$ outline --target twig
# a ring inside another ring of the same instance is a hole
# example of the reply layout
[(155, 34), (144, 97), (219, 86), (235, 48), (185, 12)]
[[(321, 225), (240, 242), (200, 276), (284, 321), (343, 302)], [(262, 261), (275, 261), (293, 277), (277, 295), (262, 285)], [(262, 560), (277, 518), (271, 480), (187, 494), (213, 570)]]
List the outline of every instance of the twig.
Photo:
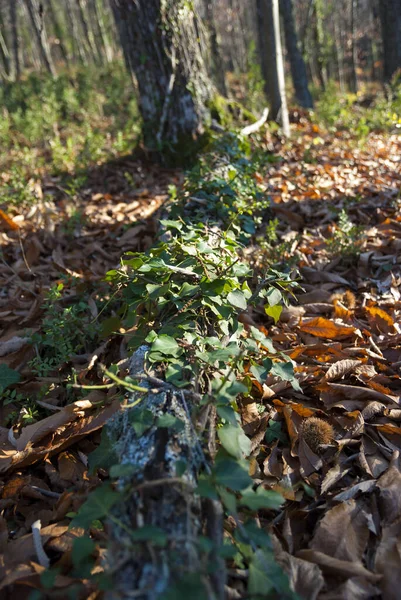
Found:
[(243, 128), (240, 132), (242, 135), (247, 136), (255, 132), (260, 129), (267, 120), (269, 112), (269, 108), (265, 108), (260, 119), (254, 123)]
[(40, 565), (48, 569), (50, 565), (50, 560), (44, 550), (43, 546), (40, 532), (41, 528), (41, 521), (37, 519), (32, 525), (32, 529), (33, 543), (37, 558)]
[(59, 499), (61, 496), (61, 494), (53, 491), (44, 489), (37, 486), (32, 485), (31, 488), (32, 489), (38, 492), (44, 496), (46, 496), (52, 498)]

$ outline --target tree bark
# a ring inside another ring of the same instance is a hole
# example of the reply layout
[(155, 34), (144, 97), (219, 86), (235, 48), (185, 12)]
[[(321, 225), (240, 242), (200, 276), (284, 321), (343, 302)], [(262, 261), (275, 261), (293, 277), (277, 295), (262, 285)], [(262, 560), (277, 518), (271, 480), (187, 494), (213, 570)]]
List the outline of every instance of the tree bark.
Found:
[[(183, 581), (187, 576), (198, 577), (202, 569), (202, 561), (198, 539), (202, 532), (201, 500), (194, 494), (199, 472), (205, 465), (205, 459), (194, 429), (185, 399), (178, 391), (168, 390), (148, 393), (141, 403), (141, 407), (154, 420), (140, 436), (136, 433), (132, 425), (135, 409), (124, 409), (106, 428), (120, 464), (136, 465), (134, 476), (124, 478), (123, 485), (132, 487), (133, 491), (126, 500), (113, 509), (109, 530), (111, 545), (108, 555), (108, 562), (114, 575), (113, 588), (106, 596), (106, 600), (129, 600), (134, 589), (137, 597), (143, 600), (153, 600), (164, 597), (178, 581)], [(168, 537), (168, 544), (164, 547), (147, 544), (133, 544), (128, 531), (134, 531), (142, 527), (160, 528)], [(217, 600), (224, 600), (225, 564), (217, 555), (215, 564), (218, 569), (216, 581), (212, 577), (208, 597)], [(207, 510), (206, 519), (207, 533), (213, 527), (211, 538), (222, 544), (223, 516), (221, 505), (217, 503), (221, 510)], [(134, 378), (144, 373), (145, 355), (149, 347), (141, 346), (133, 355), (130, 366), (130, 375)], [(184, 425), (183, 429), (177, 432), (157, 426), (157, 417), (162, 414), (178, 418)], [(177, 473), (180, 463), (187, 465), (181, 482), (177, 481)], [(146, 387), (153, 387), (148, 383), (140, 383)], [(139, 398), (134, 395), (130, 400), (135, 401)]]
[(210, 46), (212, 57), (211, 56), (213, 74), (217, 87), (220, 93), (225, 96), (227, 95), (227, 91), (225, 79), (225, 71), (218, 41), (217, 31), (213, 11), (213, 5), (211, 0), (204, 0), (205, 18), (210, 40)]
[(286, 44), (291, 70), (292, 79), (295, 91), (295, 96), (297, 101), (302, 107), (309, 108), (313, 108), (313, 100), (308, 88), (307, 74), (304, 60), (299, 48), (293, 13), (293, 7), (292, 0), (281, 0), (280, 5), (283, 18), (284, 30)]
[(77, 3), (78, 13), (82, 29), (88, 50), (91, 55), (94, 62), (101, 65), (102, 56), (96, 43), (93, 36), (88, 23), (85, 12), (85, 8), (83, 0), (76, 0)]
[[(60, 51), (61, 56), (64, 61), (68, 66), (69, 63), (69, 58), (68, 53), (63, 41), (64, 35), (63, 28), (60, 22), (55, 8), (52, 0), (47, 0), (47, 6), (49, 18), (52, 24), (53, 29), (58, 41), (57, 45)], [(9, 1), (13, 3), (13, 0)]]
[(170, 148), (172, 150), (179, 145), (184, 148), (188, 140), (198, 137), (203, 131), (203, 123), (211, 118), (207, 105), (212, 93), (212, 85), (207, 75), (197, 35), (196, 17), (190, 4), (184, 0), (110, 0), (128, 68), (136, 77), (139, 92), (140, 108), (144, 124), (143, 129), (145, 143), (148, 148), (159, 150)]
[(9, 4), (10, 14), (10, 18), (12, 41), (13, 69), (13, 77), (15, 80), (19, 80), (21, 72), (20, 56), (19, 45), (18, 28), (17, 15), (17, 8), (18, 0), (10, 0)]
[(358, 83), (356, 67), (357, 67), (357, 53), (355, 37), (355, 20), (356, 14), (357, 4), (356, 0), (351, 0), (351, 58), (350, 81), (350, 88), (353, 93), (356, 93), (358, 90)]
[(289, 125), (288, 111), (285, 90), (284, 67), (281, 43), (279, 9), (278, 0), (257, 0), (258, 22), (258, 33), (259, 49), (261, 60), (261, 66), (265, 84), (265, 93), (270, 105), (270, 110), (271, 118), (275, 120), (279, 120), (282, 124), (284, 135), (289, 136), (290, 132)]
[(38, 48), (43, 64), (49, 73), (54, 77), (56, 77), (56, 72), (51, 55), (50, 48), (48, 41), (47, 33), (43, 16), (43, 5), (37, 0), (25, 0), (27, 8), (32, 24), (37, 43)]
[(401, 68), (401, 0), (380, 0), (379, 5), (379, 9), (381, 24), (384, 61), (384, 77), (386, 81), (389, 81), (397, 70)]

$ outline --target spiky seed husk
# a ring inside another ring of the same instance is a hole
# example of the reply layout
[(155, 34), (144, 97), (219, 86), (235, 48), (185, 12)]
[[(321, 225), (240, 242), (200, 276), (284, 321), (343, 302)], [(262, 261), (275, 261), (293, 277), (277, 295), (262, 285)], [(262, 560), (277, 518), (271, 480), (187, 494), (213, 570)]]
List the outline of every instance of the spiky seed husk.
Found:
[(304, 420), (301, 426), (300, 434), (313, 452), (317, 454), (321, 453), (324, 449), (320, 446), (330, 444), (334, 441), (334, 429), (329, 423), (317, 417), (311, 417)]

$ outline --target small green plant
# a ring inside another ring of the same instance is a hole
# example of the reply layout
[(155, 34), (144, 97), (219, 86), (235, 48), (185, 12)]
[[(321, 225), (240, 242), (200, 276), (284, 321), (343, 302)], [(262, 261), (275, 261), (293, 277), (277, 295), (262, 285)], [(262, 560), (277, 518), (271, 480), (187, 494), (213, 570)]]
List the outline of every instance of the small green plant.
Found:
[(353, 224), (344, 208), (339, 212), (338, 225), (334, 232), (332, 238), (328, 239), (327, 244), (330, 253), (335, 255), (339, 253), (344, 256), (352, 257), (358, 255), (360, 251), (360, 245), (362, 241), (363, 233), (363, 227)]
[(92, 321), (88, 305), (82, 300), (71, 306), (64, 309), (59, 302), (62, 297), (63, 284), (59, 283), (50, 289), (46, 302), (43, 307), (46, 315), (43, 320), (41, 333), (35, 334), (32, 339), (37, 355), (30, 363), (33, 372), (39, 376), (47, 376), (52, 372), (62, 367), (70, 360), (72, 355), (79, 354), (96, 338), (96, 330)]

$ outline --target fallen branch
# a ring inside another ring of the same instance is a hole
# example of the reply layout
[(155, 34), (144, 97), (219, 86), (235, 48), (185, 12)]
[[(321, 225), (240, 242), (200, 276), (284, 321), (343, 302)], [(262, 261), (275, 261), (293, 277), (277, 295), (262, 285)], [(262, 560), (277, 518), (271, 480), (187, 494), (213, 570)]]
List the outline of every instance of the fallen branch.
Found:
[(259, 130), (264, 124), (267, 120), (269, 112), (269, 108), (265, 108), (260, 119), (254, 123), (245, 127), (240, 131), (241, 135), (246, 136), (247, 136)]

